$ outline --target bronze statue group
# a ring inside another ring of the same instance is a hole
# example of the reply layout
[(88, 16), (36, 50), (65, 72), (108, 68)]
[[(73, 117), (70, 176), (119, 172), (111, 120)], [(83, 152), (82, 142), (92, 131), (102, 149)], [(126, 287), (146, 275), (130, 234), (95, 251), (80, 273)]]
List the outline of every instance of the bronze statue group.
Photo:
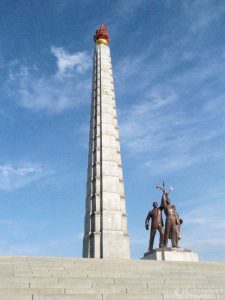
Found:
[[(150, 229), (149, 228), (149, 223), (151, 218), (150, 240), (149, 241), (149, 252), (153, 252), (153, 247), (155, 235), (158, 230), (160, 235), (159, 244), (159, 248), (167, 248), (168, 244), (168, 240), (171, 239), (172, 247), (178, 247), (178, 242), (181, 237), (180, 232), (180, 225), (184, 222), (180, 218), (178, 213), (177, 213), (175, 205), (172, 204), (169, 198), (169, 191), (166, 191), (164, 183), (163, 182), (163, 187), (157, 184), (156, 188), (161, 189), (163, 193), (162, 195), (160, 207), (157, 202), (153, 202), (153, 209), (149, 211), (145, 223), (146, 230)], [(164, 211), (166, 217), (165, 228), (163, 222), (162, 213)]]

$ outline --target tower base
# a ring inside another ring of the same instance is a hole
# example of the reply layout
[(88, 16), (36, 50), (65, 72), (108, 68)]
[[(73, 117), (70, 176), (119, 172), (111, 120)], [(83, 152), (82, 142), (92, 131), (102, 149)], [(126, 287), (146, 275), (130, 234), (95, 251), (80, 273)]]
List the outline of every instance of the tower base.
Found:
[(144, 253), (144, 257), (141, 259), (148, 260), (167, 261), (185, 261), (198, 262), (198, 254), (193, 252), (190, 250), (182, 248), (160, 248), (156, 249), (152, 250), (154, 251)]

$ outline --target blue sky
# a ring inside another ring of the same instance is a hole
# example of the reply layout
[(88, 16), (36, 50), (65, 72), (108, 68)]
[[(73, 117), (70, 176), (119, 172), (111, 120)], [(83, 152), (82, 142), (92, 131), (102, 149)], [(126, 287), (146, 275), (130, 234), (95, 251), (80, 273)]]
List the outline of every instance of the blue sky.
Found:
[(170, 197), (184, 221), (180, 245), (198, 252), (201, 260), (225, 260), (225, 47), (225, 1), (135, 0), (131, 1), (49, 0), (43, 1), (3, 0), (0, 4), (0, 95), (0, 254), (64, 256), (81, 256), (84, 212), (90, 106), (92, 57), (94, 48), (93, 35), (99, 25), (105, 23), (108, 27), (111, 39), (110, 43), (118, 111), (129, 228), (132, 258), (140, 258), (147, 249), (149, 234), (144, 227), (144, 221), (153, 200), (159, 201), (161, 194), (154, 186), (163, 180), (174, 189)]

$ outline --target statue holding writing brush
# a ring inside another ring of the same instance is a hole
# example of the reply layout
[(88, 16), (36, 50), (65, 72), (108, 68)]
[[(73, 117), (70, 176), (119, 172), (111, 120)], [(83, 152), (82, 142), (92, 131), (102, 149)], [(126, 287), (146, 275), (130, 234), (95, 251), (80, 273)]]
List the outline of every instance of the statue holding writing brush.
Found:
[(163, 181), (163, 186), (162, 188), (159, 184), (155, 187), (163, 191), (163, 192), (161, 200), (161, 205), (163, 208), (164, 212), (166, 216), (165, 228), (164, 237), (164, 247), (168, 248), (167, 247), (168, 243), (168, 239), (170, 238), (172, 243), (172, 247), (178, 247), (178, 241), (180, 237), (180, 226), (183, 222), (182, 218), (181, 220), (176, 210), (176, 208), (171, 202), (169, 198), (169, 194), (172, 189), (167, 190), (166, 191), (164, 182)]

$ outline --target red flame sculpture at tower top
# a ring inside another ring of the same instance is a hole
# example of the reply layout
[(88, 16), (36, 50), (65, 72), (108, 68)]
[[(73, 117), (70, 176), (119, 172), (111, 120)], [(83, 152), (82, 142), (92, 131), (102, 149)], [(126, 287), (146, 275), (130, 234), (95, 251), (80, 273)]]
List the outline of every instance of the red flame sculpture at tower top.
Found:
[(98, 43), (98, 41), (100, 42), (101, 40), (105, 40), (107, 43), (108, 45), (110, 41), (109, 35), (107, 31), (106, 25), (102, 24), (104, 25), (102, 25), (96, 30), (96, 34), (94, 35), (94, 39), (95, 43)]

